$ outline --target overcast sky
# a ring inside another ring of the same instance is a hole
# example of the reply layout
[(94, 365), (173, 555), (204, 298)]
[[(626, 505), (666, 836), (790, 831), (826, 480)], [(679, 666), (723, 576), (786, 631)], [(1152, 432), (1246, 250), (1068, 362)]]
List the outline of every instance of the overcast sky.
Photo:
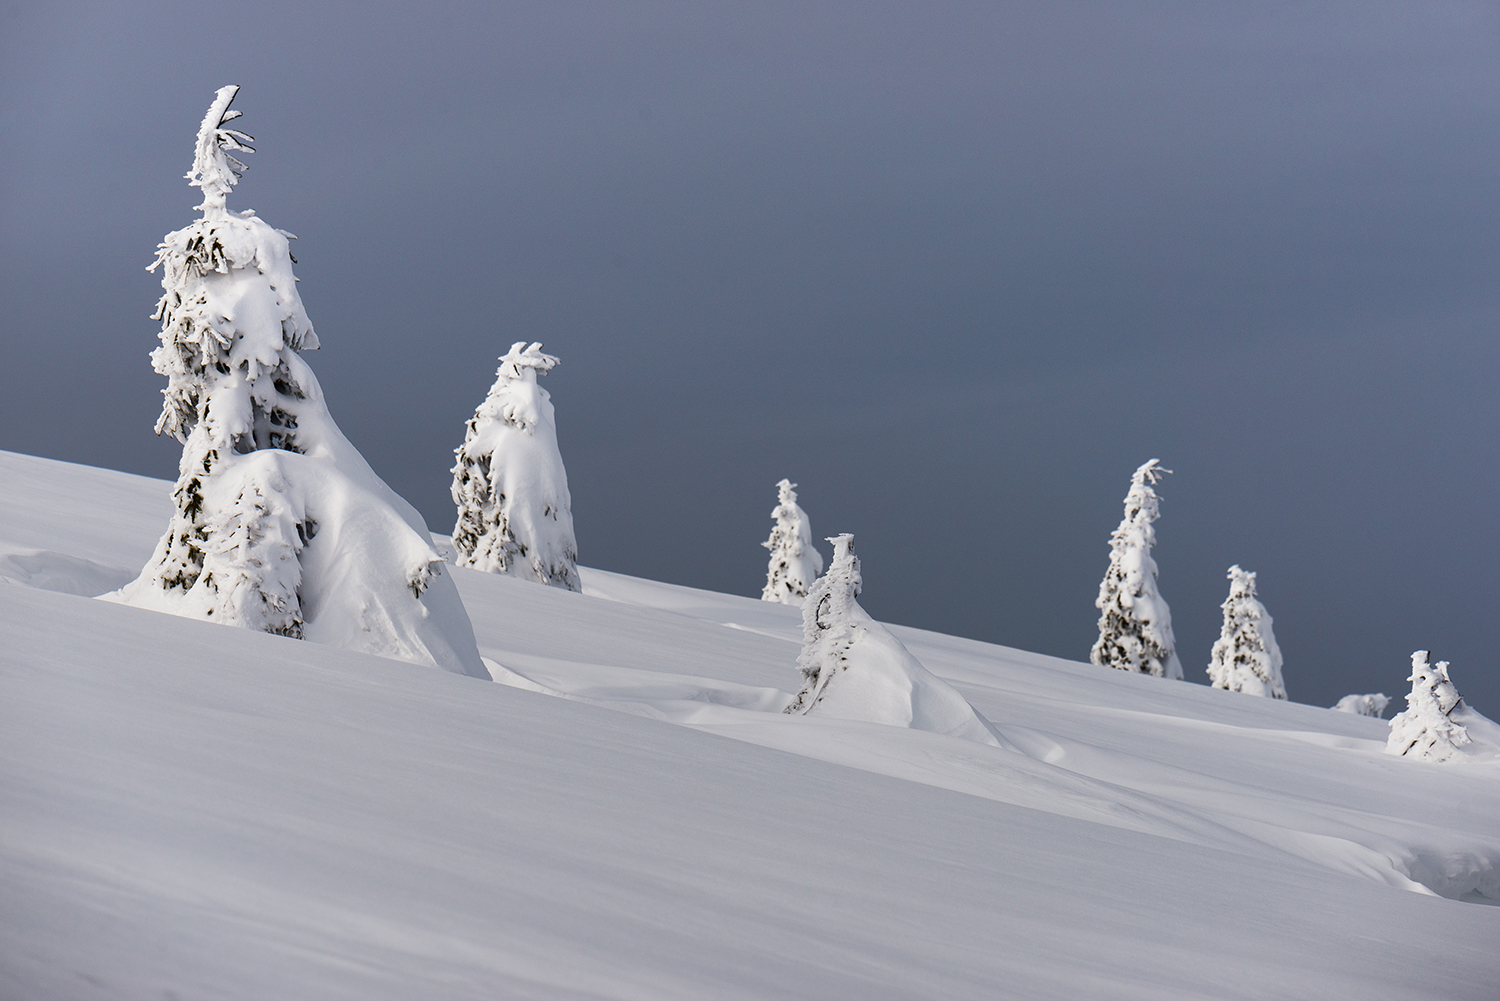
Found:
[(855, 532), (869, 611), (882, 618), (1084, 660), (1095, 635), (1095, 597), (1132, 469), (1155, 455), (1168, 467), (1156, 555), (1188, 679), (1202, 682), (1232, 562), (1256, 571), (1283, 649), (1291, 698), (1325, 706), (1348, 692), (1405, 693), (1410, 651), (1430, 646), (1476, 709), (1500, 719), (1495, 627), (1500, 599), (1496, 381), (1500, 374), (1500, 9), (1491, 3), (638, 3), (551, 3), (0, 5), (0, 448), (175, 478), (178, 445), (151, 434), (164, 380), (150, 370), (158, 280), (144, 271), (162, 234), (189, 223), (198, 194), (185, 183), (196, 128), (217, 87), (231, 82), (259, 150), (230, 202), (296, 234), (303, 300), (325, 346), (309, 356), (338, 423), (381, 475), (446, 533), (451, 455), (511, 341), (538, 340), (563, 363), (549, 375), (584, 564), (695, 586), (758, 595), (778, 478), (796, 480), (817, 536)]

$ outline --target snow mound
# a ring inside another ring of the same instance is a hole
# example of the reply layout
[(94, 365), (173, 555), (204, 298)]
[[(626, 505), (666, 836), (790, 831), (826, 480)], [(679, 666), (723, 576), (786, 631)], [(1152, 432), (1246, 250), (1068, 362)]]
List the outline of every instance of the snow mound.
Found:
[(861, 585), (858, 557), (854, 556), (852, 535), (844, 534), (830, 538), (836, 552), (828, 573), (813, 585), (803, 606), (804, 645), (798, 661), (804, 676), (803, 688), (784, 712), (918, 729), (999, 746), (999, 735), (955, 689), (928, 671), (889, 630), (869, 616), (856, 601)]
[(1500, 761), (1500, 725), (1486, 717), (1463, 702), (1449, 716), (1450, 720), (1463, 727), (1469, 737), (1469, 743), (1460, 750), (1462, 754), (1467, 760)]
[(839, 676), (824, 688), (816, 703), (806, 714), (835, 719), (871, 722), (933, 732), (997, 746), (1001, 744), (992, 726), (952, 687), (928, 671), (891, 632), (859, 609), (860, 620), (852, 624), (850, 642)]
[(1389, 697), (1382, 693), (1371, 693), (1369, 694), (1353, 694), (1344, 696), (1332, 707), (1334, 711), (1380, 718), (1390, 701)]

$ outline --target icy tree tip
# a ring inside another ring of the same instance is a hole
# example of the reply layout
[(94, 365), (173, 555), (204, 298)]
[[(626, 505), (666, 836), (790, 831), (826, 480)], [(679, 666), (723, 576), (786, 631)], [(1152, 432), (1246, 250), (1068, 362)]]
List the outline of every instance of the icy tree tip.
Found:
[(253, 137), (241, 131), (225, 127), (227, 123), (241, 117), (242, 112), (230, 108), (239, 90), (239, 85), (229, 85), (219, 89), (201, 124), (197, 137), (193, 167), (185, 176), (190, 185), (202, 189), (204, 201), (197, 208), (205, 212), (224, 211), (227, 195), (247, 167), (232, 152), (253, 152)]

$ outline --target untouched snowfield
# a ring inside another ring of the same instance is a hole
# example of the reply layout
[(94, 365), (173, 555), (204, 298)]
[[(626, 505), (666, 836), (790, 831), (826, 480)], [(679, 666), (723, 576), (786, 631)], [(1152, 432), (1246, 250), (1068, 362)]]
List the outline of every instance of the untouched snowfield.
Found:
[[(780, 714), (797, 686), (798, 609), (584, 569), (583, 595), (474, 571), (452, 570), (497, 684), (342, 650), (90, 600), (137, 575), (170, 515), (169, 483), (0, 452), (0, 998), (41, 998), (1153, 998), (1500, 998), (1500, 906), (1500, 830), (1500, 763), (1426, 764), (1384, 755), (1384, 721), (1114, 671), (902, 627), (892, 630), (929, 670), (957, 687), (1004, 737), (1000, 747), (915, 730)], [(880, 567), (865, 567), (866, 588), (880, 588)]]

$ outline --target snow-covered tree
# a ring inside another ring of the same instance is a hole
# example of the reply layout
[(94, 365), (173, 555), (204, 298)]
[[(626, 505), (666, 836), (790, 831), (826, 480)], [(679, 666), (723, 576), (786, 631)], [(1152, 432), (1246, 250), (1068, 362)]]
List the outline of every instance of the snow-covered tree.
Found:
[(823, 568), (823, 557), (813, 545), (809, 518), (797, 503), (796, 485), (783, 478), (777, 485), (779, 500), (771, 515), (775, 523), (770, 538), (762, 544), (770, 553), (766, 584), (763, 590), (762, 600), (785, 604), (800, 605)]
[(570, 499), (565, 470), (557, 444), (554, 411), (548, 392), (538, 385), (537, 376), (553, 369), (559, 359), (540, 352), (541, 344), (520, 341), (501, 359), (495, 382), (467, 426), (465, 443), (457, 449), (451, 492), (459, 513), (453, 534), (458, 565), (513, 576), (574, 591), (581, 591)]
[(1419, 650), (1412, 654), (1411, 692), (1406, 699), (1408, 708), (1391, 719), (1387, 747), (1389, 753), (1436, 761), (1449, 760), (1472, 741), (1465, 726), (1452, 717), (1464, 708), (1462, 699), (1448, 676), (1448, 662), (1442, 660), (1433, 665), (1428, 663), (1429, 651)]
[(1111, 537), (1111, 559), (1095, 605), (1100, 610), (1099, 637), (1089, 653), (1092, 664), (1181, 680), (1182, 670), (1176, 652), (1169, 607), (1157, 590), (1157, 568), (1150, 551), (1155, 542), (1154, 522), (1158, 519), (1159, 499), (1153, 488), (1161, 475), (1172, 472), (1161, 468), (1157, 459), (1151, 459), (1135, 471), (1124, 503), (1124, 518)]
[(168, 380), (157, 431), (184, 444), (169, 528), (139, 578), (109, 598), (172, 613), (357, 649), (487, 678), (466, 614), (419, 514), (377, 477), (328, 414), (318, 381), (300, 354), (319, 345), (298, 294), (286, 232), (271, 228), (251, 211), (229, 212), (225, 201), (245, 166), (232, 154), (250, 150), (251, 136), (226, 126), (241, 114), (229, 108), (239, 88), (220, 88), (199, 130), (189, 183), (202, 191), (201, 218), (164, 238), (151, 269), (161, 268), (164, 293), (154, 317), (161, 322), (160, 345), (151, 355), (154, 368)]
[(1353, 694), (1342, 697), (1332, 708), (1336, 711), (1379, 718), (1384, 712), (1390, 701), (1389, 697), (1382, 693), (1372, 693), (1368, 694)]
[(829, 538), (835, 553), (826, 575), (816, 580), (803, 603), (803, 647), (797, 661), (804, 680), (800, 691), (786, 712), (804, 714), (813, 708), (822, 697), (823, 691), (837, 673), (847, 668), (848, 652), (854, 640), (857, 626), (864, 617), (856, 601), (862, 588), (859, 560), (854, 551), (853, 536), (848, 533)]
[(1282, 656), (1272, 630), (1272, 618), (1256, 597), (1256, 575), (1235, 565), (1229, 569), (1230, 592), (1221, 607), (1224, 614), (1220, 637), (1213, 646), (1207, 671), (1212, 687), (1280, 699), (1287, 698), (1281, 672)]
[(992, 726), (950, 685), (928, 672), (893, 634), (864, 611), (856, 601), (861, 589), (861, 573), (851, 534), (830, 538), (835, 555), (827, 573), (813, 584), (803, 604), (804, 643), (798, 661), (802, 676), (802, 688), (784, 712), (878, 723), (932, 731), (999, 746), (1000, 742)]

